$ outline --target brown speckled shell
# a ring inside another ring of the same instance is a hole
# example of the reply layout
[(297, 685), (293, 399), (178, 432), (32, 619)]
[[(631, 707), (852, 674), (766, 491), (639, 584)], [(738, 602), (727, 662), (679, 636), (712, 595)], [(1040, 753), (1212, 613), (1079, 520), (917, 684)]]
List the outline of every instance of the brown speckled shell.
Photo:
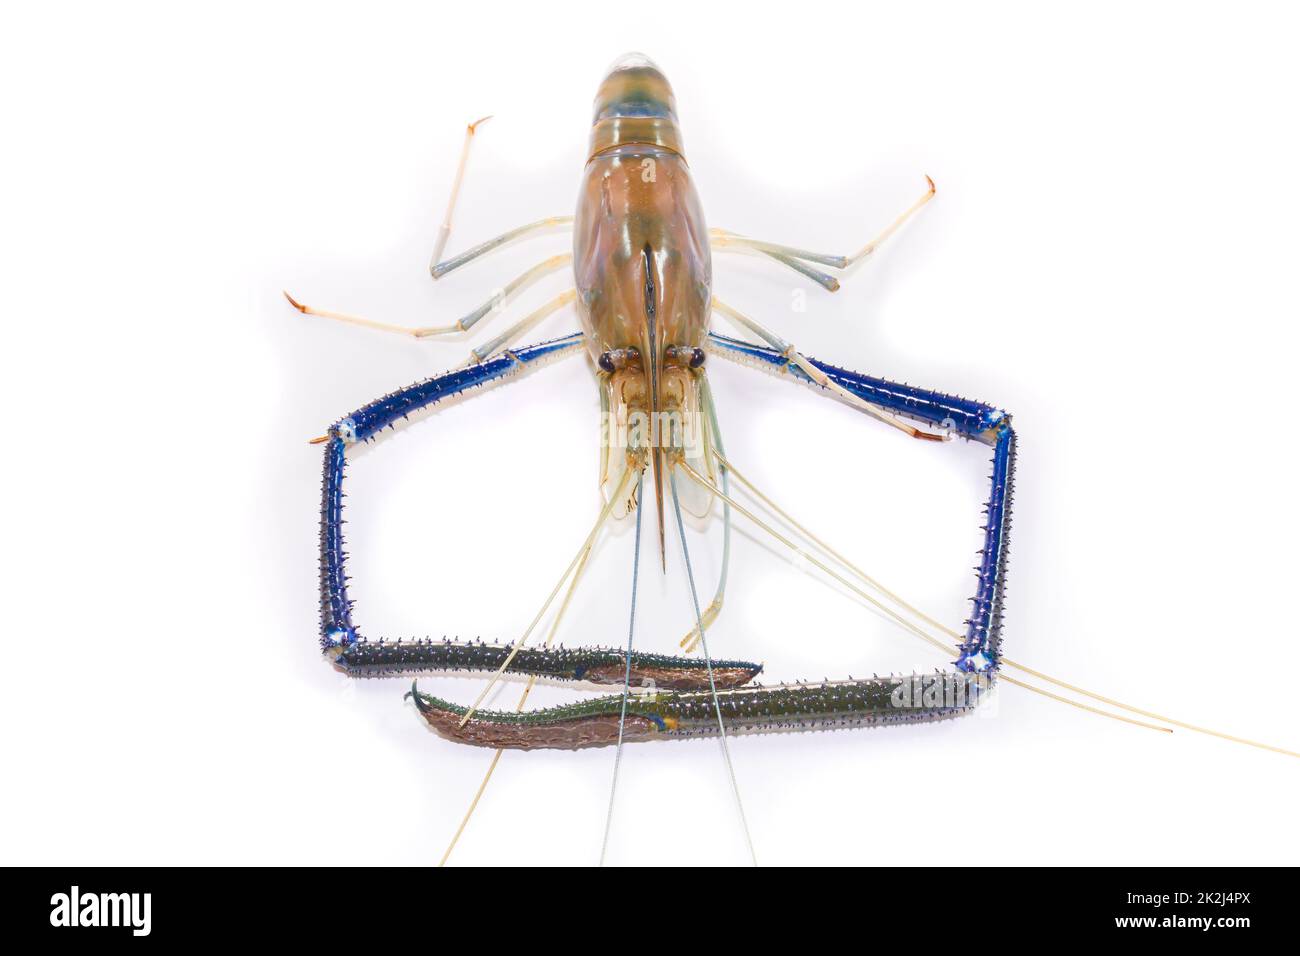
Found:
[[(503, 749), (574, 749), (615, 744), (618, 739), (619, 718), (615, 716), (595, 716), (547, 724), (502, 723), (472, 718), (463, 728), (459, 726), (461, 715), (421, 702), (417, 708), (433, 730), (449, 740), (479, 746)], [(654, 722), (646, 718), (628, 714), (623, 739), (630, 740), (647, 737), (657, 732)]]

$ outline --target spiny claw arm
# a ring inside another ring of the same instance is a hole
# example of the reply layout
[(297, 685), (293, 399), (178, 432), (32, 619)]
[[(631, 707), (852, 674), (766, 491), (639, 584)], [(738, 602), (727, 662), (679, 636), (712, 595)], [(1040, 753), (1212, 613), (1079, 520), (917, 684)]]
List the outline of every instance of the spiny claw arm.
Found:
[[(387, 641), (362, 640), (330, 650), (335, 667), (353, 677), (379, 677), (449, 671), (487, 673), (497, 670), (510, 653), (510, 646), (494, 643), (441, 640)], [(623, 684), (627, 651), (608, 647), (521, 647), (504, 672), (556, 680), (579, 681), (608, 685)], [(699, 659), (633, 651), (630, 683), (672, 690), (691, 690), (706, 688), (708, 681), (705, 663)], [(759, 676), (763, 665), (736, 659), (713, 662), (715, 679), (720, 687), (741, 686)]]
[(348, 445), (368, 441), (414, 413), (471, 389), (515, 379), (522, 372), (552, 359), (578, 354), (582, 345), (581, 332), (515, 350), (509, 355), (427, 379), (373, 401), (333, 424), (325, 435), (320, 534), (320, 566), (321, 648), (327, 653), (338, 647), (352, 644), (362, 639), (352, 617), (353, 604), (348, 593), (343, 531), (343, 487)]
[[(999, 660), (1004, 586), (1014, 484), (1016, 437), (1008, 413), (983, 403), (857, 373), (813, 359), (805, 360), (821, 375), (858, 398), (889, 413), (904, 416), (964, 438), (991, 446), (993, 450), (990, 496), (985, 507), (984, 546), (980, 553), (977, 589), (956, 664), (961, 671), (981, 673), (996, 670)], [(820, 384), (816, 378), (790, 365), (784, 352), (710, 332), (709, 347), (715, 353), (750, 366), (777, 371), (791, 369), (808, 383)]]

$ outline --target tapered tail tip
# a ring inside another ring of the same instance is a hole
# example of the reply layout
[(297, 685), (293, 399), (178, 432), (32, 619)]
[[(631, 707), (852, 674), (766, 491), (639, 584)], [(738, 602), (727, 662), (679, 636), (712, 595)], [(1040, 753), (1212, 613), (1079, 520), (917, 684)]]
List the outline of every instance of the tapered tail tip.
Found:
[(282, 290), (282, 293), (291, 306), (292, 306), (300, 312), (305, 314), (307, 312), (307, 308), (292, 297), (286, 290)]

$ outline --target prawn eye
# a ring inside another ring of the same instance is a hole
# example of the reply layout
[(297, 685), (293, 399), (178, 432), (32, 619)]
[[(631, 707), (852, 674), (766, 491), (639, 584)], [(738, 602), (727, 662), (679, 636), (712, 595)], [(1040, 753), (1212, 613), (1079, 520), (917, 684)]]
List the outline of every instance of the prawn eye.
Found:
[(679, 346), (669, 346), (666, 350), (665, 357), (667, 365), (680, 366), (687, 366), (693, 369), (701, 367), (705, 360), (705, 353), (703, 349), (697, 347)]
[(630, 347), (604, 351), (598, 358), (598, 364), (601, 369), (610, 373), (628, 366), (637, 366), (640, 361), (640, 352), (635, 348)]

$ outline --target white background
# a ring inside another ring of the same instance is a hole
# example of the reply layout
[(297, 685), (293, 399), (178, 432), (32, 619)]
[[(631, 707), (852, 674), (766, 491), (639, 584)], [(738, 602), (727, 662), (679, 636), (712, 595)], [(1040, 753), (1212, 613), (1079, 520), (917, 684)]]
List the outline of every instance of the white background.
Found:
[[(279, 295), (414, 326), (452, 321), (530, 263), (566, 247), (563, 235), (524, 243), (434, 286), (425, 270), (467, 121), (490, 112), (470, 164), (451, 251), (574, 204), (593, 92), (608, 62), (631, 48), (651, 54), (675, 84), (689, 157), (711, 224), (832, 253), (854, 250), (936, 178), (937, 199), (832, 297), (759, 260), (718, 256), (716, 291), (819, 358), (997, 403), (1013, 412), (1022, 441), (1004, 649), (1017, 659), (1126, 701), (1242, 735), (1300, 748), (1295, 691), (1297, 540), (1294, 427), (1300, 144), (1294, 119), (1296, 22), (1281, 4), (1078, 4), (1072, 12), (1040, 5), (470, 4), (64, 6), (6, 12), (0, 33), (4, 435), (1, 859), (8, 864), (437, 862), (490, 757), (432, 736), (402, 699), (403, 681), (348, 682), (317, 656), (316, 539), (320, 454), (305, 441), (365, 401), (463, 360), (467, 342), (419, 343), (298, 315)], [(1296, 760), (1184, 732), (1170, 736), (1103, 719), (1006, 686), (991, 713), (937, 726), (736, 739), (731, 751), (760, 863), (1294, 863)], [(532, 616), (595, 517), (596, 395), (583, 360), (573, 360), (434, 416), (364, 453), (350, 469), (350, 541), (358, 622), (371, 637), (454, 634), (513, 640)], [(712, 375), (731, 456), (779, 500), (871, 571), (955, 627), (964, 617), (986, 480), (986, 449), (913, 443), (817, 395), (714, 359)], [(943, 659), (742, 526), (714, 653), (765, 660), (770, 680), (943, 666)], [(598, 855), (614, 753), (507, 753), (452, 861), (458, 863), (593, 863)], [(715, 740), (628, 747), (609, 853), (617, 863), (736, 863), (748, 859)], [(625, 636), (631, 537), (627, 526), (607, 537), (560, 633), (565, 643), (618, 643)], [(670, 547), (667, 577), (647, 563), (637, 645), (667, 651), (691, 623), (680, 560)], [(691, 540), (706, 591), (718, 568), (719, 523)], [(482, 683), (443, 677), (421, 686), (468, 701)], [(558, 275), (510, 306), (516, 316), (564, 288)], [(563, 686), (538, 689), (539, 704), (587, 693)], [(553, 317), (536, 338), (570, 331), (572, 312)], [(518, 683), (494, 698), (513, 707)]]

